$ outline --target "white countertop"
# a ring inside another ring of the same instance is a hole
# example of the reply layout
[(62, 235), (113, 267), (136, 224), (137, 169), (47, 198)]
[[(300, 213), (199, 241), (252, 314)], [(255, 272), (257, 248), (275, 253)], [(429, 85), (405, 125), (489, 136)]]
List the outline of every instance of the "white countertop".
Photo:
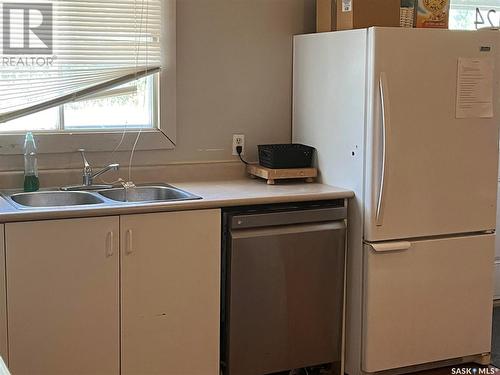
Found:
[(174, 183), (171, 185), (203, 197), (198, 200), (136, 204), (132, 205), (122, 204), (114, 206), (98, 207), (92, 205), (84, 206), (74, 206), (66, 208), (35, 208), (17, 209), (0, 197), (0, 223), (36, 220), (85, 217), (172, 211), (228, 207), (233, 206), (278, 203), (351, 198), (355, 195), (352, 191), (317, 183), (291, 182), (281, 182), (275, 185), (267, 185), (264, 180), (256, 180), (248, 178), (242, 178), (233, 180), (185, 182)]

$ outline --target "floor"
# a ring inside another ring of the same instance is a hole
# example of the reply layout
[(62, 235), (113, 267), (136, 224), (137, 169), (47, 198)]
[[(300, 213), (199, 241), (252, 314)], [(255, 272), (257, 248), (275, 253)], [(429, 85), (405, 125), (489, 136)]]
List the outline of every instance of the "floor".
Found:
[[(451, 375), (455, 374), (460, 375), (478, 375), (478, 368), (484, 368), (484, 366), (479, 366), (476, 364), (467, 364), (457, 367), (448, 367), (437, 369), (419, 372), (417, 373), (413, 373), (413, 375), (417, 374), (420, 375)], [(500, 374), (500, 370), (494, 367), (490, 366), (485, 374), (492, 375), (496, 373)], [(468, 368), (471, 371), (467, 371)]]
[[(500, 375), (500, 305), (494, 308), (493, 319), (492, 345), (491, 358), (492, 365), (488, 371), (483, 374), (492, 375), (494, 370)], [(453, 367), (448, 367), (418, 372), (412, 375), (455, 375), (453, 374), (461, 375), (478, 375), (478, 368), (484, 366), (479, 366), (471, 363)], [(272, 375), (319, 375), (337, 373), (325, 368), (317, 368), (315, 369), (311, 369), (307, 372), (300, 370), (291, 373), (289, 372), (280, 373)]]
[(493, 314), (493, 322), (492, 345), (492, 364), (498, 368), (500, 368), (500, 306), (495, 306)]
[[(436, 369), (430, 370), (411, 373), (406, 375), (480, 375), (478, 369), (479, 367), (483, 368), (486, 366), (480, 366), (476, 364), (471, 363), (458, 366), (451, 367), (447, 367)], [(327, 375), (338, 374), (338, 371), (324, 368), (310, 368), (306, 371), (302, 369), (300, 370), (289, 371), (272, 374), (270, 375)], [(487, 372), (484, 372), (483, 375), (494, 375), (496, 371), (500, 375), (500, 370), (494, 367), (490, 366)]]

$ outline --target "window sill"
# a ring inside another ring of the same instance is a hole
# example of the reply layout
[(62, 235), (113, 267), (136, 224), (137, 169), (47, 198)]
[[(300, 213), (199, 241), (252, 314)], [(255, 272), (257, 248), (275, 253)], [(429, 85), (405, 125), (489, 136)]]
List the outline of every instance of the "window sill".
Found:
[[(122, 131), (106, 132), (70, 132), (46, 133), (42, 132), (38, 133), (34, 132), (38, 154), (68, 153), (77, 151), (82, 148), (90, 152), (98, 152), (125, 151), (131, 151), (139, 132), (138, 130), (126, 131), (124, 136)], [(173, 149), (176, 145), (160, 130), (142, 130), (136, 148), (137, 151), (146, 150), (164, 150)], [(16, 134), (0, 134), (0, 155), (20, 155), (24, 153), (24, 133)]]

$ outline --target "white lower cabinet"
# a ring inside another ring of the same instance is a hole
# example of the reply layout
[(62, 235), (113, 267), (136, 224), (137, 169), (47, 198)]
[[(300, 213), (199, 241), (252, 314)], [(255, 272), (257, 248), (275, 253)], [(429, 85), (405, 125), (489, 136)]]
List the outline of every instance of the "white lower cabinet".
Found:
[(4, 229), (4, 225), (0, 225), (0, 355), (5, 363), (8, 364), (8, 357), (7, 334), (7, 317), (6, 294), (5, 264)]
[[(8, 361), (12, 373), (18, 375), (210, 375), (219, 374), (220, 247), (220, 210), (190, 211), (79, 219), (52, 220), (5, 224), (5, 257), (4, 240), (0, 241), (0, 354), (7, 360), (7, 328), (6, 309), (8, 318)], [(0, 235), (3, 236), (4, 227), (0, 225)]]
[(122, 345), (122, 375), (218, 375), (219, 369), (220, 254), (220, 210), (204, 210), (121, 216), (121, 274), (122, 296), (121, 323)]
[(15, 375), (119, 375), (119, 217), (103, 217), (99, 218), (56, 220), (6, 224), (6, 250), (9, 368)]
[[(494, 265), (495, 269), (495, 281), (494, 294), (493, 298), (497, 300), (500, 299), (500, 237), (498, 234), (495, 239), (495, 261)], [(496, 233), (500, 233), (500, 204), (497, 204), (496, 223), (497, 228), (496, 229)], [(497, 189), (497, 202), (500, 202), (500, 180), (499, 178)]]

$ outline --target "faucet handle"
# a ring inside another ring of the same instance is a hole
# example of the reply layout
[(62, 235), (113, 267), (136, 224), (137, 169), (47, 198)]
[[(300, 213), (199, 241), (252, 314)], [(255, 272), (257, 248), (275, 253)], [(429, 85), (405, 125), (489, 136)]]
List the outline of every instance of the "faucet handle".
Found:
[(87, 160), (85, 154), (85, 149), (82, 148), (77, 150), (79, 153), (80, 151), (84, 164), (84, 169), (86, 170), (90, 169), (90, 165)]
[(81, 183), (85, 186), (89, 186), (92, 185), (92, 169), (86, 158), (85, 153), (85, 149), (78, 149), (78, 150), (81, 154), (84, 164), (83, 170), (82, 173), (83, 182)]

